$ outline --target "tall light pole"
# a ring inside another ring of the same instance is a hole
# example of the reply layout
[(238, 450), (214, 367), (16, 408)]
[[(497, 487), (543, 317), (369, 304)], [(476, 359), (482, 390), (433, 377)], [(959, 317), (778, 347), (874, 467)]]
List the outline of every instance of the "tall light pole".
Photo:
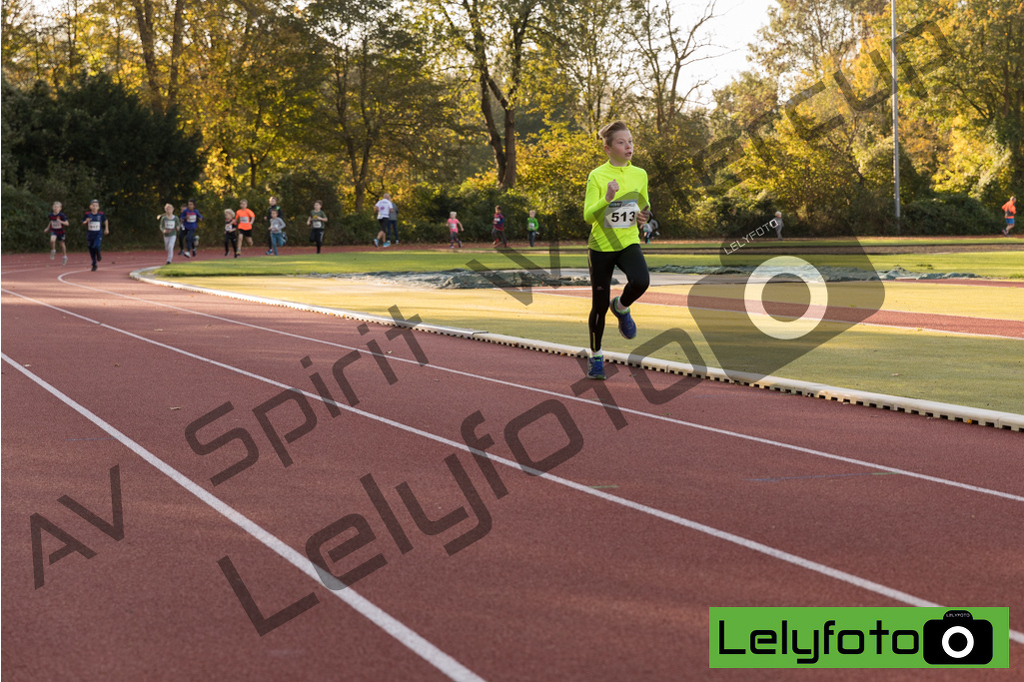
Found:
[(893, 127), (893, 138), (894, 150), (893, 155), (895, 211), (897, 236), (900, 234), (900, 219), (901, 215), (900, 196), (899, 134), (898, 127), (898, 78), (897, 55), (897, 36), (895, 0), (891, 0), (891, 55), (892, 77), (892, 105)]

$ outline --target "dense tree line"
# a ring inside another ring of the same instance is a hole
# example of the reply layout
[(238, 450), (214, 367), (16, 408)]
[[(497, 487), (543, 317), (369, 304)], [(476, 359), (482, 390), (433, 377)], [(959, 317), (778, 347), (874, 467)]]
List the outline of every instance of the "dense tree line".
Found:
[[(664, 235), (715, 236), (762, 222), (777, 209), (784, 211), (791, 234), (893, 233), (888, 3), (877, 0), (779, 0), (754, 43), (752, 67), (704, 102), (696, 64), (715, 54), (708, 27), (717, 10), (713, 0), (697, 6), (661, 0), (430, 0), (423, 2), (320, 0), (297, 6), (281, 0), (60, 0), (56, 11), (42, 15), (26, 0), (3, 0), (3, 216), (4, 248), (25, 248), (36, 218), (55, 197), (74, 208), (96, 193), (126, 230), (143, 234), (163, 203), (195, 196), (210, 213), (243, 197), (256, 206), (275, 193), (297, 214), (318, 198), (337, 219), (331, 240), (362, 241), (370, 230), (369, 207), (384, 190), (394, 194), (409, 239), (442, 239), (447, 211), (458, 210), (467, 227), (484, 235), (493, 203), (503, 203), (513, 228), (530, 206), (538, 209), (549, 236), (582, 237), (580, 207), (587, 171), (602, 160), (595, 130), (615, 117), (630, 121)], [(998, 206), (1024, 182), (1024, 14), (1016, 0), (899, 0), (903, 232), (980, 233), (996, 230)]]
[[(108, 214), (118, 217), (123, 226), (152, 225), (152, 207), (158, 199), (187, 196), (200, 176), (199, 133), (185, 133), (173, 109), (166, 113), (152, 110), (139, 96), (102, 74), (75, 78), (54, 89), (42, 80), (21, 91), (3, 81), (2, 105), (3, 133), (3, 225), (5, 248), (41, 245), (40, 216), (45, 217), (53, 201), (62, 200), (75, 226), (91, 200), (98, 197)], [(85, 242), (80, 230), (70, 230), (73, 243)]]

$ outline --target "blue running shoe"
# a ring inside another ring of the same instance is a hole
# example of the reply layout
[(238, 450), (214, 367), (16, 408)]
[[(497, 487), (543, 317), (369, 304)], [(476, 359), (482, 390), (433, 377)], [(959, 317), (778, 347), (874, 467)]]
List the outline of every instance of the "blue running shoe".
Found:
[(636, 337), (637, 333), (637, 328), (632, 319), (629, 309), (622, 313), (617, 312), (616, 307), (619, 297), (616, 297), (611, 304), (611, 311), (618, 320), (618, 328), (621, 335), (626, 339), (632, 339)]
[(593, 356), (589, 358), (589, 370), (587, 376), (589, 379), (600, 380), (605, 380), (606, 378), (603, 367), (603, 355), (598, 356)]

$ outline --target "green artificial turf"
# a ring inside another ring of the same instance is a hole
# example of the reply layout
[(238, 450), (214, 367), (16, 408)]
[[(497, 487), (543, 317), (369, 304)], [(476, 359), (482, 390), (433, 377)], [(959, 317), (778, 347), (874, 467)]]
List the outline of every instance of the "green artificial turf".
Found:
[[(368, 272), (426, 272), (447, 270), (484, 268), (508, 270), (525, 267), (549, 268), (548, 249), (539, 249), (499, 252), (487, 249), (469, 249), (453, 252), (429, 250), (383, 250), (317, 254), (310, 253), (273, 257), (261, 255), (232, 259), (177, 263), (159, 268), (157, 275), (168, 277), (240, 275), (245, 276), (332, 274), (350, 274)], [(990, 278), (1024, 278), (1024, 251), (977, 252), (938, 254), (898, 254), (869, 256), (875, 270), (889, 270), (898, 266), (910, 272), (945, 272), (968, 273)], [(721, 265), (717, 254), (659, 254), (650, 250), (645, 254), (650, 267), (663, 265), (698, 266)], [(839, 254), (807, 256), (813, 264), (841, 267), (854, 267), (863, 263), (863, 256)], [(561, 253), (561, 268), (587, 268), (586, 255), (581, 253)], [(741, 253), (729, 259), (729, 265), (758, 265), (764, 256)]]
[[(782, 242), (769, 238), (751, 242), (745, 248), (756, 249), (849, 247), (859, 245), (865, 247), (932, 247), (955, 246), (983, 246), (1008, 243), (1007, 237), (978, 237), (947, 239), (931, 237), (909, 238), (886, 238), (834, 239), (787, 239)], [(675, 249), (702, 249), (715, 250), (734, 239), (722, 238), (715, 240), (677, 240), (665, 241), (657, 240), (643, 246), (645, 250)], [(586, 249), (585, 245), (581, 243), (563, 246), (566, 250)]]
[[(842, 387), (1019, 413), (1024, 412), (1024, 386), (1009, 377), (1024, 375), (1024, 357), (1021, 340), (944, 334), (913, 329), (859, 325), (847, 330), (782, 367), (771, 370), (774, 375)], [(405, 318), (419, 315), (425, 323), (480, 330), (583, 347), (587, 340), (586, 320), (590, 296), (571, 296), (565, 290), (535, 293), (526, 301), (500, 289), (451, 290), (419, 289), (396, 284), (392, 287), (340, 280), (297, 277), (194, 277), (180, 281), (211, 288), (389, 317), (389, 308), (397, 305)], [(641, 331), (634, 341), (623, 340), (610, 328), (605, 335), (606, 350), (630, 353), (663, 330), (679, 327), (692, 337), (705, 364), (721, 366), (728, 353), (718, 358), (687, 309), (640, 302), (632, 306)], [(928, 284), (896, 284), (903, 309), (935, 310), (934, 287), (949, 287), (948, 293), (962, 299), (977, 292), (988, 305), (989, 288)], [(668, 344), (654, 355), (668, 360), (689, 361), (678, 345)], [(1001, 290), (1010, 304), (1019, 300), (1018, 289)], [(956, 312), (962, 315), (972, 312), (969, 301), (962, 301)], [(743, 314), (737, 313), (723, 324), (739, 323)], [(750, 336), (737, 327), (737, 343)], [(728, 369), (749, 370), (753, 367), (735, 366)], [(914, 302), (915, 291), (925, 298)]]

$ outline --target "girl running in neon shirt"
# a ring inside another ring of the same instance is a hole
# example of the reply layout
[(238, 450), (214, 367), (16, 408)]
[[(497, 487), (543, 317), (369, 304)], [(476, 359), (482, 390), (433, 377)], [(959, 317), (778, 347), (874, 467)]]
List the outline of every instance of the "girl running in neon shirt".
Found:
[[(589, 317), (590, 345), (591, 352), (588, 378), (604, 380), (602, 341), (606, 314), (609, 308), (617, 319), (620, 334), (627, 339), (636, 338), (637, 330), (628, 307), (645, 292), (649, 285), (649, 272), (641, 249), (638, 225), (643, 225), (650, 218), (647, 175), (645, 171), (632, 165), (633, 140), (624, 122), (617, 121), (604, 127), (600, 132), (609, 161), (590, 172), (588, 179), (583, 219), (592, 226), (589, 241), (588, 261), (592, 291), (592, 305)], [(616, 266), (628, 277), (623, 293), (609, 302), (612, 276)]]

